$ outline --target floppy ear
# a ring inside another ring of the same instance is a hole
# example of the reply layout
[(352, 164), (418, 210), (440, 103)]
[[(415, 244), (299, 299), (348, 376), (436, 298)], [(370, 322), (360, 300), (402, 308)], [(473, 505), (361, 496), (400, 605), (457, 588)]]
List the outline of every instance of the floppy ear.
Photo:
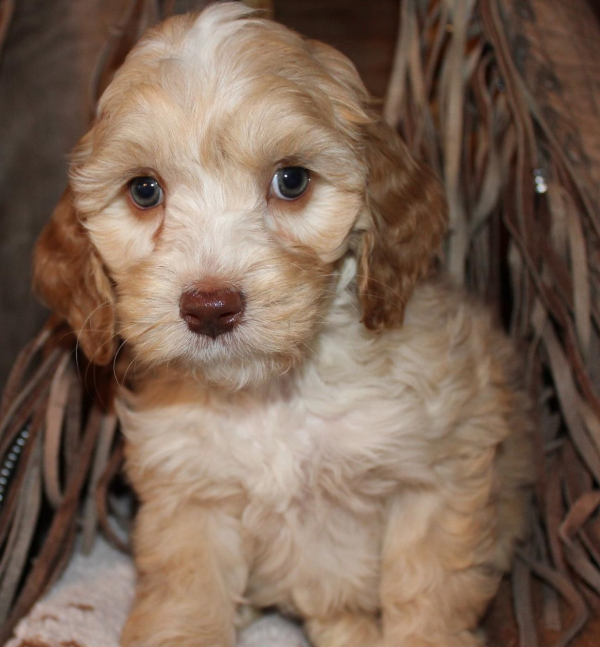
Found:
[(368, 171), (366, 194), (366, 218), (361, 217), (357, 229), (358, 276), (357, 281), (365, 326), (374, 331), (400, 326), (403, 322), (405, 306), (418, 280), (426, 274), (433, 256), (440, 246), (447, 224), (447, 208), (442, 186), (429, 168), (414, 159), (396, 132), (384, 122), (376, 118), (369, 107), (369, 95), (352, 63), (343, 54), (331, 47), (317, 41), (305, 41), (309, 51), (328, 73), (327, 96), (338, 119), (337, 128), (361, 149), (364, 145), (364, 155)]
[(367, 125), (366, 155), (368, 170), (366, 203), (368, 223), (359, 243), (357, 282), (365, 326), (373, 331), (402, 326), (405, 306), (411, 295), (417, 281), (425, 275), (445, 233), (447, 222), (447, 208), (442, 185), (429, 168), (414, 159), (395, 131), (380, 120)]
[(55, 312), (67, 321), (77, 336), (79, 344), (89, 360), (95, 364), (104, 365), (110, 362), (114, 356), (117, 342), (114, 333), (114, 296), (111, 283), (78, 215), (73, 204), (71, 188), (67, 188), (54, 211), (51, 220), (42, 232), (34, 251), (33, 287), (36, 294)]

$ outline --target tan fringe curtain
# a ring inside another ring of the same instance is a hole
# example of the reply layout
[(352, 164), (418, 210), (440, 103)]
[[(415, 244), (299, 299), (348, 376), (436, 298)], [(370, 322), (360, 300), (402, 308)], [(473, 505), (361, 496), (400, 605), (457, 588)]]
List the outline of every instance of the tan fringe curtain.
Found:
[[(600, 74), (588, 64), (600, 60), (600, 27), (586, 2), (471, 0), (402, 0), (398, 44), (383, 116), (401, 131), (414, 152), (428, 161), (444, 179), (449, 202), (451, 229), (444, 260), (452, 277), (482, 295), (507, 321), (508, 328), (522, 349), (530, 388), (540, 407), (539, 469), (531, 542), (519, 552), (513, 575), (514, 605), (522, 647), (551, 644), (568, 645), (600, 604), (600, 431), (598, 306), (600, 231), (599, 197), (600, 155), (600, 119), (594, 101), (600, 102)], [(586, 29), (590, 38), (583, 49), (573, 48), (573, 41), (585, 38)], [(579, 101), (591, 104), (588, 112), (572, 109)], [(535, 588), (541, 581), (540, 606), (534, 606)], [(570, 88), (560, 79), (566, 68)]]

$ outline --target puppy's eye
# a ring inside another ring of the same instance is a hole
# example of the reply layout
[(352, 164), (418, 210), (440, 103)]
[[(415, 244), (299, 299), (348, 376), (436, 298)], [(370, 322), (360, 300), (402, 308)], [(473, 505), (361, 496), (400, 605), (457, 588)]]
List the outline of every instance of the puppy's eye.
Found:
[(150, 176), (135, 177), (130, 183), (129, 189), (131, 197), (137, 206), (143, 209), (148, 209), (159, 205), (163, 200), (163, 191), (160, 185), (156, 179)]
[(302, 196), (308, 188), (310, 179), (310, 171), (302, 167), (286, 167), (278, 170), (273, 177), (271, 184), (271, 195), (283, 200), (290, 201), (294, 200)]

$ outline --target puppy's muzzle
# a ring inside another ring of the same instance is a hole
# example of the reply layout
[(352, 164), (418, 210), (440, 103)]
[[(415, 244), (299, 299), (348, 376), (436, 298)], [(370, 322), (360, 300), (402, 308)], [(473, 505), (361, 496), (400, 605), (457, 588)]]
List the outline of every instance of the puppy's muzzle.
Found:
[(242, 294), (239, 290), (225, 289), (219, 289), (211, 291), (189, 290), (183, 293), (180, 302), (180, 315), (192, 332), (208, 336), (214, 339), (221, 335), (232, 331), (241, 320), (244, 310), (244, 303)]

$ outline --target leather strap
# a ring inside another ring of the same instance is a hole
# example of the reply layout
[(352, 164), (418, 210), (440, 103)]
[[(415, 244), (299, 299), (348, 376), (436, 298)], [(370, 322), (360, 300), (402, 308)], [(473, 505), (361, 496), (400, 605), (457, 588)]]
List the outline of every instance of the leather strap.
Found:
[[(459, 5), (453, 0), (402, 1), (399, 37), (384, 115), (404, 135), (412, 151), (440, 172), (448, 193), (453, 225), (445, 251), (445, 262), (455, 277), (492, 302), (524, 356), (527, 382), (533, 399), (540, 404), (535, 493), (536, 503), (531, 512), (532, 537), (522, 549), (513, 574), (513, 596), (521, 647), (549, 643), (549, 630), (561, 632), (563, 605), (571, 606), (571, 624), (563, 630), (558, 644), (566, 645), (585, 627), (588, 604), (600, 606), (600, 536), (596, 501), (600, 483), (600, 315), (597, 297), (600, 292), (600, 213), (597, 208), (599, 186), (591, 184), (590, 177), (600, 178), (600, 155), (595, 156), (596, 167), (581, 156), (598, 150), (596, 130), (587, 127), (582, 155), (573, 155), (565, 135), (577, 131), (577, 123), (552, 123), (554, 105), (539, 105), (541, 76), (527, 77), (522, 73), (538, 69), (527, 61), (543, 50), (544, 38), (555, 38), (556, 32), (545, 8), (549, 2), (568, 19), (571, 27), (588, 14), (584, 0), (563, 3), (559, 0), (480, 0)], [(531, 49), (520, 48), (514, 27), (519, 18), (532, 43)], [(577, 48), (566, 42), (562, 54), (575, 55)], [(542, 602), (542, 618), (534, 611), (533, 598)], [(580, 60), (581, 77), (590, 60)], [(537, 27), (552, 29), (551, 34), (536, 32)], [(559, 100), (579, 100), (563, 93)], [(582, 23), (581, 29), (591, 32), (594, 28)]]
[[(89, 390), (83, 388), (76, 365), (74, 335), (65, 335), (65, 327), (54, 317), (22, 352), (14, 366), (3, 401), (0, 423), (0, 463), (27, 429), (17, 456), (14, 452), (7, 464), (12, 465), (5, 487), (5, 497), (0, 503), (0, 645), (7, 641), (14, 626), (63, 570), (70, 557), (77, 529), (82, 522), (80, 512), (82, 500), (88, 495), (83, 524), (88, 530), (88, 538), (96, 527), (95, 490), (106, 465), (120, 465), (122, 458), (121, 444), (115, 443), (116, 418), (97, 402)], [(50, 523), (49, 528), (33, 539), (40, 526), (41, 516)], [(111, 460), (111, 455), (117, 446), (119, 450), (118, 461)], [(102, 492), (107, 497), (108, 480)]]

